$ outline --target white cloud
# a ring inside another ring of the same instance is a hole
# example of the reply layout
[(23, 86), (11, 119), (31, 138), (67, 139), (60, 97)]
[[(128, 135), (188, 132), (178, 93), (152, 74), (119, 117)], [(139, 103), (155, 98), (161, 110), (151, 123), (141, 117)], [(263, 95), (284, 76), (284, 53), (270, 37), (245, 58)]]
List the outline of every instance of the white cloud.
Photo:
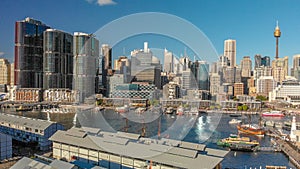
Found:
[(0, 52), (0, 56), (3, 56), (5, 53), (4, 52)]
[(100, 6), (109, 5), (113, 5), (118, 4), (112, 0), (85, 0), (89, 3), (94, 3), (99, 5)]

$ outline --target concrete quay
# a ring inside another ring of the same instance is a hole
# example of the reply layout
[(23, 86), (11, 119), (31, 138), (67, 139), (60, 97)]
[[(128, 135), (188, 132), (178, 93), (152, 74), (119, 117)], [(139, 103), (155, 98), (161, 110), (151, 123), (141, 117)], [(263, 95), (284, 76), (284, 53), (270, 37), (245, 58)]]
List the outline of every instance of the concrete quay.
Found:
[(274, 141), (279, 145), (281, 150), (282, 150), (284, 154), (288, 156), (290, 161), (298, 168), (300, 168), (300, 150), (296, 147), (290, 143), (284, 140), (280, 139), (275, 139)]

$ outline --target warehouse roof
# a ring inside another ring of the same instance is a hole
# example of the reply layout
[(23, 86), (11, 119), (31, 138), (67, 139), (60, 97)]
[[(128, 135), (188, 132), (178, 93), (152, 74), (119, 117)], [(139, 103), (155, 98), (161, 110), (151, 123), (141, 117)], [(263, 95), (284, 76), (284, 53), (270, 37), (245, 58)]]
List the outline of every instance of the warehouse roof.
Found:
[[(175, 141), (170, 139), (161, 141), (162, 140), (157, 140), (149, 139), (148, 142), (143, 142), (148, 139), (142, 138), (136, 141), (131, 141), (127, 138), (119, 138), (120, 133), (113, 133), (100, 131), (97, 135), (88, 135), (88, 134), (83, 137), (75, 137), (78, 135), (83, 135), (83, 133), (88, 133), (79, 128), (72, 128), (71, 130), (65, 131), (57, 131), (50, 139), (51, 141), (56, 142), (72, 145), (79, 146), (83, 148), (87, 148), (101, 151), (106, 153), (117, 154), (121, 156), (129, 157), (134, 159), (147, 160), (171, 166), (182, 168), (199, 168), (199, 166), (206, 168), (214, 168), (222, 161), (224, 156), (228, 153), (228, 151), (213, 149), (209, 149), (205, 150), (205, 145), (192, 143), (193, 144), (188, 144), (188, 142)], [(179, 142), (176, 146), (172, 146), (165, 144), (168, 142), (176, 143)], [(82, 134), (74, 134), (77, 132)], [(134, 134), (132, 138), (136, 138)], [(122, 132), (122, 137), (124, 134)]]
[(30, 118), (14, 115), (7, 114), (1, 113), (0, 114), (0, 125), (4, 125), (2, 124), (7, 123), (11, 125), (15, 125), (27, 127), (31, 128), (44, 130), (48, 128), (51, 125), (56, 123), (54, 122), (38, 119)]

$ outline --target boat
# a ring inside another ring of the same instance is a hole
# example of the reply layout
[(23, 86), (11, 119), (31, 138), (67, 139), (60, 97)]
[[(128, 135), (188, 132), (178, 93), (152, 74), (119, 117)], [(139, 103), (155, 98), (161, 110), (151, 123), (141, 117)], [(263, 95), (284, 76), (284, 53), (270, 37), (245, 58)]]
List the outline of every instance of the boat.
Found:
[(217, 145), (219, 146), (228, 147), (232, 150), (243, 151), (256, 151), (259, 146), (259, 142), (255, 140), (253, 140), (251, 141), (249, 137), (240, 137), (236, 135), (232, 135), (231, 133), (230, 137), (219, 140), (218, 139)]
[(237, 128), (239, 132), (248, 134), (260, 136), (264, 136), (265, 132), (262, 128), (257, 125), (249, 124), (244, 124), (242, 125), (237, 125)]
[(146, 110), (146, 108), (140, 107), (136, 109), (135, 112), (140, 114), (145, 112)]
[(199, 113), (199, 111), (197, 107), (192, 107), (189, 112), (190, 115), (198, 115)]
[(262, 113), (262, 116), (267, 117), (284, 117), (285, 116), (283, 112), (282, 111), (278, 111), (272, 110), (274, 111), (266, 112)]
[(32, 107), (26, 106), (21, 106), (23, 105), (19, 106), (16, 110), (17, 111), (31, 111), (34, 109)]
[(184, 113), (184, 108), (181, 106), (179, 106), (176, 111), (176, 115), (183, 115)]
[(114, 110), (119, 113), (124, 113), (129, 111), (129, 107), (126, 105), (123, 106), (114, 108), (116, 109)]
[(167, 114), (172, 114), (174, 111), (172, 107), (168, 107), (165, 112)]
[(237, 119), (233, 119), (229, 121), (229, 124), (238, 124), (242, 122), (242, 121)]

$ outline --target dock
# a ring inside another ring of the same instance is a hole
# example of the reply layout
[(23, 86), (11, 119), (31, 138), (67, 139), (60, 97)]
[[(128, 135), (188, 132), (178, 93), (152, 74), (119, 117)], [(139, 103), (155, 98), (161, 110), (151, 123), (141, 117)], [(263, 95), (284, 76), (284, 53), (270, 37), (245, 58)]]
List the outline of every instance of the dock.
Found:
[(300, 168), (300, 150), (298, 149), (290, 143), (284, 140), (280, 139), (275, 139), (276, 144), (280, 146), (280, 148), (286, 156), (288, 156), (290, 161), (298, 168)]

